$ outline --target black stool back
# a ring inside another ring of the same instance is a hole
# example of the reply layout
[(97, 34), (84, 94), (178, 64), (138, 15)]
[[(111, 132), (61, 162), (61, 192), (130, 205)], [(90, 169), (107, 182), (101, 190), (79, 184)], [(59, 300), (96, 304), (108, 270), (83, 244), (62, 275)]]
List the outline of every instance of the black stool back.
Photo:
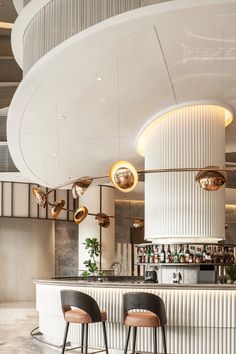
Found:
[(124, 315), (125, 317), (129, 310), (144, 310), (152, 312), (159, 318), (160, 324), (161, 327), (166, 325), (167, 324), (167, 320), (164, 302), (163, 301), (159, 296), (149, 293), (144, 293), (138, 292), (136, 293), (128, 293), (124, 294), (123, 299), (123, 303)]
[(63, 314), (67, 311), (71, 309), (71, 307), (75, 307), (84, 311), (90, 316), (92, 322), (100, 322), (102, 321), (101, 317), (101, 313), (97, 303), (92, 297), (84, 293), (78, 291), (68, 290), (62, 290), (61, 293), (61, 302)]

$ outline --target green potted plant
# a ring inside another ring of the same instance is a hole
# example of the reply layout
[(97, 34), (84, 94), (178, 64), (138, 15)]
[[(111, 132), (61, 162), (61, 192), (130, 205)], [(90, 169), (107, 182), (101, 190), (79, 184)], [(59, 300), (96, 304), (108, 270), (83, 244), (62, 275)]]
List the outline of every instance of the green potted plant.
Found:
[(87, 249), (90, 257), (91, 258), (83, 262), (87, 269), (87, 270), (82, 273), (82, 276), (86, 278), (87, 278), (90, 276), (96, 276), (103, 275), (103, 274), (99, 269), (97, 265), (96, 259), (101, 253), (99, 240), (98, 242), (97, 238), (87, 238), (85, 241), (84, 246), (85, 244), (85, 249)]
[(230, 279), (232, 284), (236, 281), (236, 264), (232, 264), (232, 265), (226, 267), (226, 272)]

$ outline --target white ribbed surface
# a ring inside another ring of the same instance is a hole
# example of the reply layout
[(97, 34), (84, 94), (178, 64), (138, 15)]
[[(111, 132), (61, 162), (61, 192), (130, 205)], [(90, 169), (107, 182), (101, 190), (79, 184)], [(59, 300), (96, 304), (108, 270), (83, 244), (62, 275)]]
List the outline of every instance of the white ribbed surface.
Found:
[(93, 25), (111, 17), (140, 7), (166, 1), (168, 0), (51, 0), (32, 20), (25, 31), (24, 38), (24, 61), (23, 70), (25, 74), (33, 64), (54, 47), (75, 34)]
[[(220, 239), (224, 237), (225, 231), (224, 206), (225, 193), (224, 188), (216, 192), (208, 192), (201, 189), (195, 181), (196, 172), (188, 173), (169, 173), (145, 175), (145, 239), (157, 239), (164, 243), (181, 241), (180, 238), (186, 238), (186, 242), (208, 238)], [(199, 105), (178, 109), (163, 116), (157, 120), (157, 124), (146, 134), (145, 149), (145, 169), (166, 168), (174, 168), (216, 166), (224, 166), (225, 136), (225, 126), (224, 109), (216, 106)]]
[[(63, 336), (64, 326), (60, 305), (60, 290), (70, 288), (75, 290), (82, 291), (94, 297), (102, 308), (106, 310), (108, 314), (108, 325), (107, 323), (109, 347), (113, 349), (124, 350), (125, 334), (126, 329), (122, 324), (122, 297), (124, 293), (132, 291), (141, 291), (150, 292), (155, 294), (161, 296), (165, 303), (166, 307), (168, 321), (167, 334), (167, 342), (168, 354), (234, 354), (236, 351), (236, 291), (232, 290), (206, 290), (196, 289), (192, 290), (170, 289), (148, 289), (120, 288), (80, 287), (45, 285), (37, 284), (37, 308), (39, 312), (40, 324), (40, 331), (44, 333), (45, 339), (57, 344), (61, 344)], [(150, 330), (141, 328), (138, 332), (137, 350), (142, 351), (152, 351), (152, 335)], [(95, 346), (103, 346), (101, 328), (98, 324), (90, 326), (90, 333), (89, 344)], [(69, 338), (73, 343), (78, 343), (80, 339), (80, 326), (76, 325), (71, 327)], [(158, 334), (159, 351), (162, 352), (161, 339), (160, 330)]]

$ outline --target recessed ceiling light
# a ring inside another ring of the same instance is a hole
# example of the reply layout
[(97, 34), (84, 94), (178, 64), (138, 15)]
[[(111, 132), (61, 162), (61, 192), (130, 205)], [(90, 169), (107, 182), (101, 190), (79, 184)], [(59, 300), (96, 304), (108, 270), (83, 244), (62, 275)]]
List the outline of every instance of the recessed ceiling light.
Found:
[(97, 77), (98, 82), (99, 81), (103, 81), (103, 77)]
[(56, 157), (57, 156), (59, 155), (55, 152), (53, 152), (52, 155)]
[(65, 120), (66, 118), (67, 117), (63, 115), (58, 118), (61, 120)]
[(100, 98), (99, 100), (101, 101), (99, 102), (106, 103), (106, 99), (104, 98)]

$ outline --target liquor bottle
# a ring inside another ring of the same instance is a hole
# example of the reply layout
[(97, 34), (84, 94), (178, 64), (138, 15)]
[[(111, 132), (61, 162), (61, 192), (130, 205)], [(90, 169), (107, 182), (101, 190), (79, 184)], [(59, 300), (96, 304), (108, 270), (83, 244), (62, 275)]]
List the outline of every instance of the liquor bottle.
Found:
[(230, 248), (229, 253), (229, 263), (233, 263), (232, 264), (235, 262), (235, 258), (233, 248)]
[(146, 261), (146, 247), (144, 247), (142, 257), (142, 263), (145, 263)]
[(137, 263), (142, 263), (143, 259), (143, 248), (139, 247), (138, 246), (137, 255)]
[(190, 257), (189, 245), (186, 246), (185, 255), (185, 262), (188, 263), (189, 263)]
[(219, 263), (224, 263), (224, 255), (222, 249), (222, 247), (220, 247), (218, 248), (219, 252), (218, 256), (219, 258)]
[(217, 250), (217, 249), (214, 245), (213, 250), (213, 263), (217, 263), (215, 264), (219, 263), (219, 256)]
[(174, 247), (174, 253), (173, 251), (172, 258), (174, 263), (179, 263), (179, 255), (177, 250), (177, 246)]
[(147, 251), (146, 256), (145, 263), (150, 263), (150, 256), (151, 254), (150, 247), (147, 247)]
[(184, 251), (182, 245), (180, 245), (179, 259), (180, 263), (185, 263), (185, 258)]
[(154, 258), (154, 263), (160, 263), (160, 259), (158, 247), (156, 247)]
[(206, 252), (206, 247), (205, 244), (203, 249), (202, 256), (202, 263), (206, 263), (206, 256), (207, 250)]
[(170, 246), (169, 244), (167, 249), (166, 256), (166, 263), (171, 263), (172, 262), (171, 257), (172, 259), (171, 254)]
[(190, 246), (189, 255), (189, 263), (194, 263), (193, 250), (192, 246)]
[(155, 246), (150, 246), (150, 263), (154, 263), (155, 259), (153, 247)]
[(208, 246), (206, 250), (205, 261), (207, 263), (211, 263), (211, 254)]
[(224, 247), (224, 263), (230, 263), (230, 256), (228, 247)]
[(194, 264), (196, 262), (196, 258), (195, 260), (196, 256), (195, 246), (192, 246), (192, 252), (193, 262)]
[(195, 262), (197, 263), (201, 263), (202, 259), (201, 254), (201, 248), (198, 247), (197, 250), (195, 258)]
[(165, 255), (165, 252), (164, 245), (162, 245), (162, 249), (160, 255), (160, 263), (165, 263), (165, 257), (166, 259)]

